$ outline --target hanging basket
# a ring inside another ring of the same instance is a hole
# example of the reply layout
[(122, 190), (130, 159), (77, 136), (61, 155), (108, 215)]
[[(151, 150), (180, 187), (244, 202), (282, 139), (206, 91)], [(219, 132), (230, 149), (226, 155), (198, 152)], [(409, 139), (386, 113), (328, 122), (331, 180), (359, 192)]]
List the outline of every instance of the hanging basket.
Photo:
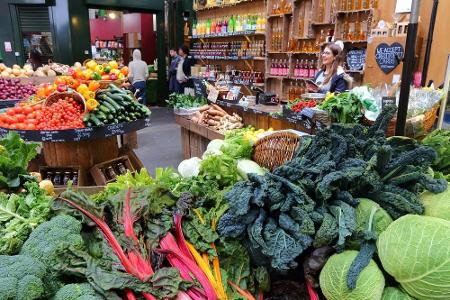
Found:
[(254, 146), (253, 160), (257, 163), (262, 167), (269, 169), (271, 171), (288, 161), (292, 159), (301, 138), (301, 137), (293, 133), (287, 132), (282, 132), (269, 135), (258, 140)]

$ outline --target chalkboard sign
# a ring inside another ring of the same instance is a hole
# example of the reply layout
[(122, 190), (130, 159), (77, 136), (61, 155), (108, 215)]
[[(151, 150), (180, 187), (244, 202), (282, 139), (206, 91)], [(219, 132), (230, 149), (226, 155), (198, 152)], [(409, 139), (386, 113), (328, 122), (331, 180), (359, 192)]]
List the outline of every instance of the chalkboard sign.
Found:
[(364, 49), (356, 49), (348, 51), (347, 56), (347, 65), (349, 70), (353, 70), (358, 71), (363, 69), (365, 63), (366, 55), (366, 50)]
[[(91, 127), (74, 129), (60, 130), (11, 130), (12, 131), (16, 131), (25, 141), (50, 142), (77, 142), (82, 140), (97, 139), (114, 136), (136, 131), (151, 125), (150, 117), (129, 122), (107, 125), (99, 127)], [(0, 127), (0, 136), (6, 135), (10, 130), (8, 129)]]
[(396, 97), (390, 97), (384, 96), (386, 97), (382, 97), (382, 108), (383, 108), (387, 105), (396, 105)]
[(207, 97), (206, 89), (206, 85), (204, 84), (203, 80), (195, 78), (193, 79), (194, 91), (194, 95), (197, 97)]
[(375, 58), (381, 70), (386, 74), (387, 74), (394, 70), (403, 58), (404, 56), (404, 49), (402, 45), (396, 42), (391, 45), (384, 43), (379, 44), (375, 50)]

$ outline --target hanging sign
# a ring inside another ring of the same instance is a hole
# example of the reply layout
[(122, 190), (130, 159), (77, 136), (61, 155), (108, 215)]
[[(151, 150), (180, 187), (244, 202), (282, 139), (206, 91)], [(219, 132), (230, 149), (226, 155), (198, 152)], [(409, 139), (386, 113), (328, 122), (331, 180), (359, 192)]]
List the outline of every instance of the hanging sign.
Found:
[(347, 56), (347, 65), (349, 70), (356, 70), (358, 71), (363, 69), (365, 63), (366, 55), (366, 50), (364, 49), (356, 49), (348, 51)]
[(399, 43), (396, 42), (391, 45), (385, 44), (387, 43), (382, 43), (378, 45), (375, 51), (375, 57), (376, 61), (380, 68), (386, 75), (396, 68), (404, 56), (404, 50), (403, 46)]

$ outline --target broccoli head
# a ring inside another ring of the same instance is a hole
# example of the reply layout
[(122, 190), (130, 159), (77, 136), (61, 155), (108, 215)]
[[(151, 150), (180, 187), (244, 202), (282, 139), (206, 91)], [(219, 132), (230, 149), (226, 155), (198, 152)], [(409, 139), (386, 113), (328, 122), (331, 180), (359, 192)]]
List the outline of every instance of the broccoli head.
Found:
[(5, 300), (28, 300), (41, 299), (44, 295), (44, 284), (42, 279), (47, 275), (45, 265), (33, 258), (22, 255), (17, 255), (15, 256), (0, 256), (0, 299)]
[(88, 283), (78, 283), (76, 284), (69, 284), (62, 287), (56, 294), (53, 300), (102, 300), (104, 299), (101, 295), (97, 294), (93, 287)]
[(81, 228), (81, 223), (73, 217), (66, 215), (62, 215), (54, 217), (50, 220), (39, 225), (30, 235), (23, 245), (19, 254), (29, 256), (40, 261), (47, 267), (48, 275), (43, 281), (47, 287), (46, 293), (55, 293), (62, 285), (59, 279), (63, 275), (74, 276), (79, 276), (84, 274), (85, 259), (78, 255), (86, 249), (82, 238), (80, 234)]

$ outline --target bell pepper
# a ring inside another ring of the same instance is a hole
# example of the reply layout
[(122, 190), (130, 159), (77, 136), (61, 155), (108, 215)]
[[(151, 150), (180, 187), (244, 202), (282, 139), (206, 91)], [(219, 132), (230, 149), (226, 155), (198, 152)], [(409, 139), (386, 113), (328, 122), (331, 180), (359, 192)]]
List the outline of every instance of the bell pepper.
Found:
[(125, 75), (121, 73), (118, 75), (118, 79), (124, 79), (125, 77)]
[(89, 98), (86, 102), (86, 107), (88, 111), (94, 110), (98, 105), (99, 104), (97, 100), (93, 98)]
[(89, 91), (95, 91), (99, 89), (100, 85), (100, 83), (96, 81), (92, 81), (90, 82), (88, 87)]
[(95, 72), (99, 74), (105, 73), (104, 72), (104, 67), (101, 65), (97, 65), (95, 68)]
[(117, 80), (118, 78), (118, 76), (117, 75), (113, 73), (114, 74), (109, 74), (110, 81), (111, 80)]
[(62, 85), (66, 84), (66, 78), (63, 76), (58, 76), (54, 81), (55, 84), (59, 85), (63, 84)]
[(127, 66), (124, 66), (124, 67), (120, 69), (120, 72), (126, 76), (128, 75), (129, 71)]
[(92, 70), (88, 69), (88, 70), (83, 71), (83, 79), (86, 80), (90, 80), (93, 73)]
[(91, 75), (91, 78), (89, 79), (96, 80), (100, 80), (102, 79), (101, 75), (97, 72), (93, 72)]
[(93, 60), (91, 60), (87, 62), (86, 65), (87, 68), (93, 71), (95, 71), (96, 66), (97, 68), (97, 63)]
[(86, 93), (84, 92), (88, 91), (88, 86), (85, 84), (80, 84), (76, 90), (81, 94)]
[(112, 69), (118, 69), (118, 63), (114, 60), (110, 61), (109, 60), (108, 64), (111, 68)]
[(95, 92), (87, 90), (88, 91), (83, 92), (82, 94), (85, 99), (88, 99), (95, 98)]
[(115, 69), (111, 69), (109, 73), (112, 74), (116, 74), (117, 75), (121, 74), (120, 71), (121, 70)]
[(71, 89), (75, 89), (75, 90), (79, 87), (80, 83), (77, 79), (71, 78), (67, 81), (69, 82), (67, 83)]
[(110, 73), (111, 69), (112, 68), (108, 65), (106, 66), (105, 66), (103, 70), (105, 74), (106, 72), (106, 74)]

